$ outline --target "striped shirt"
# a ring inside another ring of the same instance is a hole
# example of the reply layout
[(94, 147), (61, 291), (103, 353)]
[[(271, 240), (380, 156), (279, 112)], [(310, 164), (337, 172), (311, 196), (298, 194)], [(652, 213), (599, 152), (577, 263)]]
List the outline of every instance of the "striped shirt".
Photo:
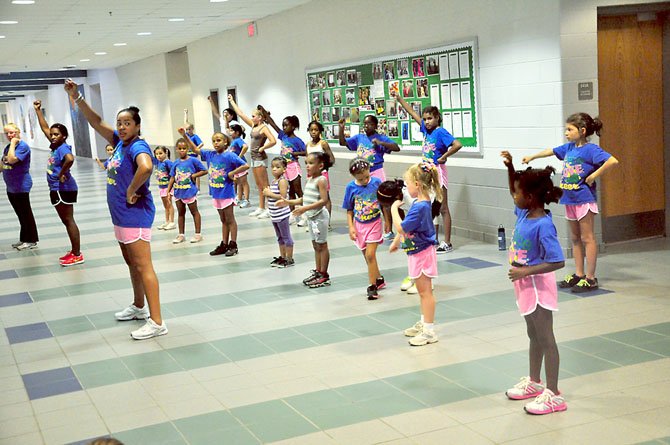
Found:
[[(307, 180), (304, 190), (303, 199), (303, 207), (314, 203), (321, 199), (319, 190), (318, 185), (318, 181), (322, 180), (323, 177), (321, 175), (315, 178), (311, 178)], [(315, 209), (306, 211), (305, 214), (308, 218), (312, 218), (319, 214), (323, 209), (323, 205), (319, 208)]]
[[(272, 222), (278, 222), (290, 216), (291, 210), (289, 206), (281, 207), (276, 206), (277, 199), (271, 197), (267, 197), (267, 204), (270, 217)], [(270, 185), (271, 192), (275, 194), (280, 195), (279, 183), (282, 179), (286, 180), (283, 176), (278, 179), (274, 180)]]

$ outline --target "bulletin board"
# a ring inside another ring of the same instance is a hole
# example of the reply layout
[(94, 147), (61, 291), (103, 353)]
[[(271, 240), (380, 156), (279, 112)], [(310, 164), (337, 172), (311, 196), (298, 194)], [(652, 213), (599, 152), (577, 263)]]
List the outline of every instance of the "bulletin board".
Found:
[(481, 128), (479, 124), (480, 110), (478, 88), (478, 58), (477, 39), (473, 39), (448, 45), (339, 65), (306, 69), (306, 84), (308, 96), (310, 120), (319, 120), (324, 126), (324, 139), (337, 144), (339, 133), (338, 121), (342, 118), (346, 119), (345, 132), (351, 134), (363, 133), (363, 119), (371, 113), (379, 120), (378, 132), (388, 136), (400, 145), (403, 150), (420, 150), (423, 142), (423, 136), (418, 125), (391, 94), (392, 90), (398, 91), (420, 116), (425, 107), (432, 105), (438, 108), (442, 116), (442, 126), (461, 142), (463, 147), (457, 155), (481, 156)]

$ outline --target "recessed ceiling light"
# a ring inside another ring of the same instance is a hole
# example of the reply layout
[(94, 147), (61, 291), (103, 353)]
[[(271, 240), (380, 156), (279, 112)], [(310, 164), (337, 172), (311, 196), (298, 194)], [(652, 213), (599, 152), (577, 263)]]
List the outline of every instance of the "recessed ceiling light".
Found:
[(94, 55), (98, 56), (102, 56), (108, 54), (105, 52), (95, 52)]
[(80, 59), (80, 62), (88, 62), (91, 60), (89, 59)]
[(13, 0), (12, 3), (12, 4), (21, 5), (28, 5), (33, 4), (36, 2), (33, 0)]
[(138, 32), (137, 35), (140, 36), (148, 36), (152, 34), (151, 32)]
[(0, 39), (3, 39), (7, 37), (3, 35), (0, 35)]
[(167, 20), (170, 22), (182, 22), (186, 19), (182, 18), (171, 18)]
[(8, 20), (3, 20), (5, 21), (0, 21), (0, 24), (5, 25), (9, 25), (18, 24), (18, 21)]
[(74, 68), (78, 65), (71, 64), (70, 65), (66, 65), (65, 68), (71, 69), (69, 68)]
[(224, 2), (228, 0), (210, 0), (210, 2), (215, 3), (220, 2)]
[(128, 44), (124, 43), (115, 43), (112, 45), (118, 47), (122, 46), (126, 46)]

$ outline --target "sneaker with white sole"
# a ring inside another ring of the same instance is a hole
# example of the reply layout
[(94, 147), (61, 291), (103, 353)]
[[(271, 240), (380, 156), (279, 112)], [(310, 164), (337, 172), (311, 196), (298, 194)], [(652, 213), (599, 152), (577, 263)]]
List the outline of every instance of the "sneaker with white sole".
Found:
[(168, 333), (168, 330), (164, 321), (161, 325), (156, 324), (151, 318), (148, 318), (146, 324), (140, 328), (136, 330), (131, 332), (131, 337), (136, 340), (142, 340), (164, 335)]
[(294, 215), (292, 213), (289, 217), (289, 225), (294, 225), (297, 221)]
[(420, 334), (423, 330), (423, 322), (419, 321), (416, 323), (411, 327), (404, 330), (404, 335), (407, 337), (415, 337)]
[(568, 408), (564, 398), (560, 395), (556, 395), (550, 389), (544, 389), (544, 391), (531, 402), (527, 403), (524, 407), (524, 409), (527, 413), (535, 415), (541, 415), (564, 411)]
[(266, 219), (270, 217), (269, 211), (266, 209), (265, 209), (257, 215), (257, 218), (260, 219)]
[(383, 234), (383, 240), (386, 241), (391, 241), (394, 239), (395, 235), (392, 231), (391, 232), (387, 232)]
[(408, 276), (401, 282), (400, 290), (403, 291), (408, 291), (409, 288), (414, 284), (412, 279)]
[(169, 223), (168, 222), (164, 228), (164, 230), (168, 231), (169, 230), (173, 230), (177, 228), (176, 223), (172, 222)]
[(196, 234), (190, 239), (190, 243), (198, 243), (202, 241), (203, 239), (202, 235), (200, 234)]
[(19, 246), (23, 244), (23, 242), (22, 241), (18, 241), (18, 242), (11, 244), (11, 247), (15, 249)]
[[(418, 294), (418, 291), (414, 282), (413, 281), (411, 285), (407, 290), (407, 294)], [(434, 285), (431, 281), (431, 289), (434, 290)]]
[(29, 242), (24, 242), (22, 243), (15, 248), (20, 251), (25, 250), (29, 250), (36, 249), (38, 246), (36, 242), (33, 243)]
[(422, 346), (438, 342), (438, 338), (434, 331), (429, 331), (423, 328), (421, 332), (409, 340), (409, 344), (412, 346)]
[(443, 241), (442, 241), (437, 248), (436, 251), (439, 254), (452, 252), (454, 249), (451, 243), (447, 243)]
[(248, 214), (251, 217), (256, 217), (265, 209), (261, 209), (260, 207), (256, 209)]
[(115, 318), (120, 321), (125, 321), (138, 319), (145, 319), (149, 318), (149, 312), (147, 304), (141, 308), (136, 307), (134, 304), (132, 304), (123, 310), (114, 314)]
[(522, 400), (532, 398), (539, 396), (543, 392), (545, 388), (541, 383), (533, 382), (528, 375), (521, 378), (519, 382), (511, 388), (507, 390), (505, 394), (509, 399), (514, 400)]
[(179, 244), (184, 242), (185, 241), (185, 237), (183, 234), (179, 234), (175, 239), (173, 239), (172, 243), (175, 244)]
[(303, 216), (299, 218), (298, 217), (296, 225), (299, 227), (306, 227), (308, 222), (306, 217)]
[(240, 202), (239, 207), (242, 208), (246, 208), (250, 206), (250, 202), (246, 199), (242, 199)]
[(158, 226), (157, 227), (158, 230), (165, 230), (165, 226), (166, 227), (168, 223), (166, 223), (168, 222), (164, 223)]

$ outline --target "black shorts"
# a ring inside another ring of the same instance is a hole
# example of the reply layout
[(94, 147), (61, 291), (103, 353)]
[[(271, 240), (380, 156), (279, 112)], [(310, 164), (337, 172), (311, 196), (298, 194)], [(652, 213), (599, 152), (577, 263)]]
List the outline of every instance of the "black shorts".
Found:
[(77, 202), (78, 191), (54, 191), (53, 189), (50, 193), (50, 199), (53, 206), (56, 206), (60, 204), (71, 205)]

